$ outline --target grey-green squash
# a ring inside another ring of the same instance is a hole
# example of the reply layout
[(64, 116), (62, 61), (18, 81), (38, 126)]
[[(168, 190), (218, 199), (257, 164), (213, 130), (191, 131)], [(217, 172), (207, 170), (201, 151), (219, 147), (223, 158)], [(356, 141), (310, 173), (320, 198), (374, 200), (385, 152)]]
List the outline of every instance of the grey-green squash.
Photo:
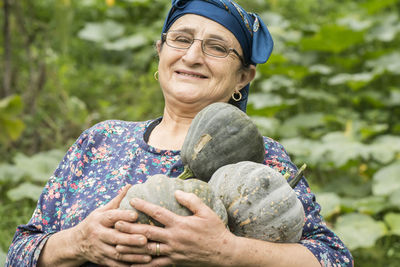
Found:
[[(128, 202), (133, 198), (139, 198), (161, 206), (177, 214), (184, 216), (192, 215), (192, 212), (178, 203), (174, 196), (174, 192), (177, 190), (196, 194), (199, 198), (217, 214), (226, 225), (227, 221), (227, 214), (224, 206), (220, 199), (213, 194), (208, 183), (196, 179), (180, 180), (182, 179), (171, 178), (165, 175), (159, 174), (149, 177), (145, 183), (133, 185), (128, 191), (126, 195), (121, 202), (119, 208), (125, 210), (136, 210)], [(162, 224), (142, 212), (138, 212), (138, 223), (162, 226)]]
[(240, 236), (258, 239), (267, 241), (287, 243), (296, 242), (300, 240), (305, 219), (305, 214), (302, 204), (291, 187), (280, 173), (265, 165), (247, 161), (234, 164), (227, 165), (217, 170), (209, 181), (210, 186), (216, 195), (219, 196), (224, 204), (228, 214), (228, 225), (232, 233)]
[(193, 177), (207, 182), (216, 170), (225, 165), (236, 163), (242, 161), (251, 161), (260, 163), (264, 161), (265, 151), (263, 137), (259, 132), (256, 125), (252, 121), (245, 113), (233, 105), (225, 103), (213, 103), (202, 110), (196, 115), (191, 124), (181, 150), (181, 158), (186, 170), (177, 178), (185, 179)]

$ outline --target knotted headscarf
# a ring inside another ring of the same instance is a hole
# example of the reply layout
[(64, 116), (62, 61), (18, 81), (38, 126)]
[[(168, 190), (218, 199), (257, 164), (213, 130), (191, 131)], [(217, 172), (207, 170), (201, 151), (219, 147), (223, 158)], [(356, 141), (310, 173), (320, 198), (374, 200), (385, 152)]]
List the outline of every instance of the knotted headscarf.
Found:
[[(203, 16), (220, 24), (232, 32), (240, 44), (243, 51), (244, 60), (246, 63), (255, 65), (265, 63), (269, 58), (273, 48), (273, 41), (267, 28), (261, 19), (257, 14), (247, 12), (235, 2), (228, 0), (172, 0), (172, 6), (165, 20), (162, 33), (165, 33), (178, 18), (186, 14), (194, 14)], [(240, 91), (242, 95), (242, 99), (237, 102), (232, 101), (230, 102), (238, 107), (245, 112), (247, 104), (249, 89), (249, 83)]]

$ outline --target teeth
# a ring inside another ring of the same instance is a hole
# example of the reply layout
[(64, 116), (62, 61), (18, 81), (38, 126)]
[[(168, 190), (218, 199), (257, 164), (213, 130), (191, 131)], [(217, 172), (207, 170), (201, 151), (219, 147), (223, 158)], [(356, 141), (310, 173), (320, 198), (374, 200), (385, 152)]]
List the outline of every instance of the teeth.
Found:
[(179, 73), (182, 75), (193, 77), (199, 78), (203, 78), (203, 76), (191, 74), (183, 73)]

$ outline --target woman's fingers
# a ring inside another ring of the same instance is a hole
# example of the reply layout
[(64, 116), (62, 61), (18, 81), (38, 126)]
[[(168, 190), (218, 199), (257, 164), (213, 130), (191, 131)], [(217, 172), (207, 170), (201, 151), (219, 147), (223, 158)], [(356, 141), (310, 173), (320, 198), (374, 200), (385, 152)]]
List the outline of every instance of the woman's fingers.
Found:
[(163, 266), (175, 266), (170, 258), (166, 257), (154, 257), (151, 262), (147, 264), (133, 264), (129, 266), (136, 267), (146, 267)]
[[(138, 247), (127, 246), (119, 245), (116, 246), (116, 250), (120, 253), (125, 254), (143, 254), (155, 256), (165, 256), (170, 254), (171, 250), (171, 248), (166, 244), (158, 242), (149, 242), (146, 246)], [(157, 247), (157, 243), (158, 245), (158, 250)]]
[(103, 242), (114, 246), (116, 245), (137, 246), (142, 246), (146, 245), (148, 239), (144, 236), (139, 234), (130, 234), (124, 233), (114, 229), (108, 229), (98, 238)]
[(175, 197), (178, 202), (182, 205), (189, 209), (195, 215), (207, 215), (203, 213), (206, 211), (207, 212), (212, 210), (206, 205), (202, 202), (202, 200), (193, 193), (188, 193), (180, 190), (176, 190), (178, 191), (175, 191)]
[(128, 234), (136, 234), (145, 236), (148, 240), (156, 241), (164, 243), (168, 243), (167, 242), (169, 238), (168, 231), (161, 227), (144, 224), (130, 223), (122, 221), (119, 221), (119, 222), (115, 224), (115, 229), (121, 232)]
[(132, 185), (128, 184), (124, 186), (119, 194), (113, 199), (108, 203), (102, 207), (101, 207), (97, 210), (105, 210), (116, 209), (119, 207), (120, 203), (125, 196), (127, 192), (131, 186)]
[(138, 215), (136, 211), (130, 210), (120, 210), (115, 209), (111, 210), (105, 210), (107, 211), (97, 213), (97, 215), (99, 222), (103, 225), (107, 227), (114, 227), (115, 223), (119, 221), (123, 221), (134, 222), (137, 220)]
[[(150, 262), (152, 258), (151, 257), (150, 255), (140, 254), (130, 254), (120, 253), (114, 246), (106, 245), (102, 245), (101, 249), (98, 251), (103, 251), (103, 253), (102, 257), (106, 260), (112, 261), (115, 265), (116, 263), (121, 264), (126, 264), (134, 262), (139, 263), (146, 263)], [(105, 263), (99, 262), (103, 265)]]
[(164, 208), (138, 198), (135, 198), (131, 199), (130, 204), (136, 209), (146, 214), (154, 219), (164, 225), (167, 225), (175, 222), (176, 218), (180, 216)]

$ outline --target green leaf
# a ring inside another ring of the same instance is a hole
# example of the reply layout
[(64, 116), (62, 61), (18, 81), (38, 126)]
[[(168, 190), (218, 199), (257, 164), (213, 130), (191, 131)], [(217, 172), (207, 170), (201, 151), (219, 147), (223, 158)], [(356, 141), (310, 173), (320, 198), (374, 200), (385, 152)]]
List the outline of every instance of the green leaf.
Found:
[(348, 17), (341, 18), (337, 21), (338, 25), (346, 26), (352, 30), (355, 31), (362, 31), (366, 30), (371, 27), (371, 26), (373, 23), (374, 22), (370, 19), (361, 20), (359, 16), (351, 14), (352, 15), (346, 16)]
[(19, 115), (23, 110), (23, 105), (21, 97), (18, 95), (14, 95), (1, 99), (0, 102), (0, 117), (14, 117)]
[(333, 105), (335, 105), (339, 102), (339, 98), (336, 96), (327, 92), (319, 90), (307, 89), (296, 89), (296, 93), (303, 98), (308, 100), (323, 101)]
[(5, 140), (9, 139), (14, 141), (18, 139), (21, 135), (24, 129), (25, 129), (25, 125), (22, 121), (18, 119), (0, 118), (0, 125), (4, 130), (0, 135), (0, 140), (4, 139)]
[(328, 80), (328, 84), (331, 85), (339, 85), (346, 84), (350, 87), (355, 90), (357, 90), (366, 85), (370, 83), (375, 77), (375, 73), (370, 73), (364, 72), (366, 73), (351, 74), (345, 73), (336, 75)]
[(304, 38), (301, 40), (300, 44), (303, 49), (307, 51), (311, 51), (315, 50), (328, 52), (339, 53), (355, 45), (360, 44), (364, 42), (364, 32), (360, 31), (354, 31), (348, 27), (331, 24), (329, 25), (325, 25), (321, 27), (320, 31), (313, 36), (312, 37)]
[(8, 191), (7, 196), (13, 201), (17, 201), (26, 198), (34, 200), (32, 201), (37, 201), (43, 189), (43, 187), (30, 183), (26, 182), (21, 184), (17, 187)]
[(341, 202), (340, 198), (336, 193), (330, 192), (318, 192), (320, 193), (316, 193), (316, 201), (320, 204), (321, 208), (321, 215), (327, 219), (328, 219), (334, 215), (339, 213), (341, 208)]
[(392, 107), (399, 106), (400, 106), (400, 88), (393, 88), (395, 87), (391, 88), (391, 96), (390, 96), (388, 101), (388, 105)]
[(353, 140), (346, 136), (345, 136), (343, 132), (333, 132), (329, 133), (322, 137), (320, 145), (315, 147), (310, 157), (313, 161), (329, 162), (337, 167), (341, 167), (345, 165), (352, 160), (357, 160), (360, 158), (365, 159), (369, 159), (369, 153), (368, 146), (361, 143), (357, 141)]
[(299, 135), (299, 133), (303, 130), (311, 130), (312, 128), (319, 127), (324, 125), (324, 114), (320, 113), (306, 113), (302, 114), (298, 114), (288, 119), (283, 123), (281, 128), (280, 129), (280, 134), (284, 137), (293, 137)]
[(124, 0), (127, 2), (132, 3), (136, 4), (134, 3), (139, 4), (145, 4), (149, 2), (151, 0)]
[(371, 217), (367, 215), (355, 213), (352, 213), (339, 217), (337, 221), (334, 229), (336, 233), (342, 240), (351, 251), (357, 248), (366, 248), (374, 246), (377, 239), (386, 234), (387, 229), (384, 223), (380, 221), (376, 221)]
[(16, 167), (15, 165), (7, 164), (0, 164), (0, 182), (3, 181), (11, 181), (16, 182), (20, 180), (24, 175), (24, 173), (21, 169)]
[(280, 107), (287, 106), (285, 105), (291, 103), (294, 101), (285, 100), (280, 96), (277, 94), (258, 93), (254, 93), (249, 95), (249, 103), (253, 104), (255, 109), (261, 109), (267, 107)]
[(398, 190), (393, 191), (390, 196), (389, 199), (389, 204), (398, 209), (400, 206), (400, 189), (396, 189)]
[(400, 53), (398, 52), (394, 52), (389, 54), (385, 54), (377, 59), (367, 61), (366, 64), (367, 67), (373, 68), (375, 73), (381, 73), (385, 71), (387, 71), (394, 74), (400, 74)]
[(320, 64), (316, 64), (309, 67), (309, 72), (313, 74), (318, 73), (316, 74), (328, 75), (332, 73), (333, 71), (331, 67), (327, 65)]
[(294, 138), (289, 138), (281, 139), (280, 141), (281, 143), (291, 155), (293, 155), (297, 157), (309, 157), (311, 152), (312, 150), (313, 152), (313, 147), (316, 146), (315, 142), (311, 140), (300, 137), (292, 137)]
[(270, 93), (276, 91), (278, 91), (283, 88), (293, 88), (295, 84), (294, 80), (283, 75), (274, 75), (269, 78), (263, 81), (260, 85), (260, 86), (263, 91), (263, 92)]
[(124, 26), (111, 20), (107, 20), (107, 21), (99, 23), (86, 23), (83, 29), (78, 32), (78, 35), (80, 39), (96, 42), (107, 42), (115, 38), (122, 36), (125, 30)]
[(283, 75), (287, 76), (296, 80), (300, 80), (304, 78), (304, 77), (308, 75), (308, 68), (304, 66), (296, 65), (282, 65), (274, 66), (273, 68), (268, 64), (263, 64), (265, 65), (261, 65), (258, 69), (262, 74), (267, 75)]
[(17, 154), (15, 158), (14, 157), (15, 166), (21, 170), (24, 174), (28, 176), (32, 179), (39, 182), (44, 182), (48, 180), (55, 170), (63, 156), (65, 152), (58, 150), (50, 150), (52, 151), (43, 152), (36, 154), (32, 157), (28, 157), (22, 154)]
[(73, 96), (67, 99), (67, 110), (66, 117), (73, 122), (78, 125), (82, 124), (86, 121), (88, 114), (86, 103), (79, 99), (78, 97)]
[(399, 136), (387, 135), (382, 135), (377, 138), (369, 147), (370, 153), (373, 159), (383, 164), (387, 164), (393, 161), (398, 153), (400, 153), (400, 138)]
[(0, 249), (0, 264), (1, 266), (5, 266), (5, 265), (7, 254)]
[(399, 177), (400, 171), (400, 162), (396, 162), (377, 171), (373, 176), (373, 181), (372, 190), (374, 195), (379, 196), (387, 196), (391, 194), (393, 192), (399, 189), (400, 189), (400, 181)]
[(349, 213), (354, 212), (356, 211), (354, 207), (354, 203), (356, 200), (356, 199), (348, 197), (344, 197), (340, 199), (341, 203), (341, 209), (342, 213)]
[(0, 100), (0, 129), (2, 129), (0, 132), (0, 143), (3, 143), (7, 144), (10, 140), (14, 141), (18, 139), (21, 135), (24, 129), (25, 129), (25, 125), (23, 121), (17, 117), (22, 113), (23, 109), (23, 104), (20, 95), (14, 95)]
[(263, 117), (255, 116), (251, 116), (251, 118), (257, 126), (260, 131), (262, 135), (267, 136), (274, 136), (277, 134), (277, 130), (279, 127), (280, 123), (278, 119), (272, 118)]
[(357, 200), (353, 203), (355, 208), (361, 213), (367, 214), (374, 215), (386, 209), (389, 205), (386, 198), (381, 196), (370, 196)]
[(398, 0), (368, 0), (370, 1), (366, 1), (360, 5), (364, 8), (371, 14), (374, 14), (388, 7), (396, 4), (397, 2), (398, 4)]
[(389, 232), (390, 234), (399, 235), (400, 237), (400, 213), (388, 213), (384, 215), (384, 220), (389, 227)]
[(376, 27), (371, 30), (366, 38), (370, 41), (374, 40), (378, 40), (382, 42), (392, 42), (396, 37), (396, 36), (400, 31), (400, 25), (399, 21), (398, 14), (394, 13), (390, 14), (385, 14), (384, 16), (380, 16), (377, 18), (379, 22), (379, 26)]
[(132, 35), (127, 37), (121, 38), (112, 42), (105, 43), (104, 46), (105, 49), (110, 50), (121, 51), (129, 49), (135, 49), (143, 46), (147, 44), (147, 39), (141, 34), (135, 34), (137, 35)]

